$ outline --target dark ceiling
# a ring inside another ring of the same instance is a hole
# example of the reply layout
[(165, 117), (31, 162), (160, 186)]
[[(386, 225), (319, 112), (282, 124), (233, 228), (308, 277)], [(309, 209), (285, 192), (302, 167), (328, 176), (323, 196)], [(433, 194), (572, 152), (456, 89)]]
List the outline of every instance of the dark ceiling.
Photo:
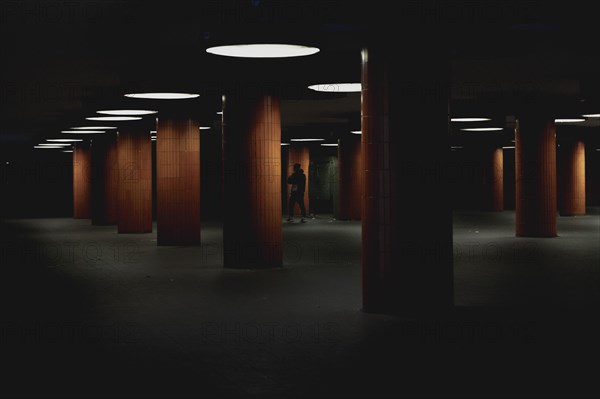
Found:
[[(128, 91), (182, 91), (202, 93), (196, 107), (202, 119), (217, 128), (221, 94), (225, 90), (244, 90), (251, 84), (272, 85), (281, 91), (283, 135), (338, 135), (360, 126), (360, 94), (317, 93), (305, 88), (309, 83), (360, 81), (360, 50), (368, 34), (375, 34), (398, 56), (411, 63), (411, 54), (404, 49), (403, 43), (419, 41), (424, 37), (444, 39), (452, 58), (452, 90), (451, 113), (458, 115), (492, 115), (495, 123), (510, 128), (514, 113), (511, 103), (532, 93), (551, 98), (560, 104), (566, 116), (600, 112), (599, 52), (600, 22), (593, 2), (501, 1), (361, 1), (274, 1), (252, 0), (228, 1), (120, 1), (103, 0), (27, 1), (0, 1), (0, 106), (0, 143), (4, 153), (17, 146), (29, 148), (44, 138), (57, 137), (61, 129), (81, 124), (99, 108), (138, 107), (139, 103), (122, 97)], [(214, 44), (260, 41), (314, 44), (322, 50), (314, 56), (280, 60), (244, 60), (206, 54), (205, 49)], [(600, 136), (600, 119), (583, 123), (580, 128)]]

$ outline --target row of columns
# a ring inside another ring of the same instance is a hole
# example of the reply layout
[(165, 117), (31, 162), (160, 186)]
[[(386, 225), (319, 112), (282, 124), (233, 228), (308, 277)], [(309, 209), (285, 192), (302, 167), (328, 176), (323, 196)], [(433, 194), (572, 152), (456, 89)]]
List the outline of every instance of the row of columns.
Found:
[[(146, 233), (152, 231), (151, 143), (144, 125), (128, 124), (122, 128), (118, 134), (107, 134), (94, 138), (90, 147), (77, 145), (74, 150), (74, 218), (92, 219), (92, 225), (118, 225), (118, 233)], [(159, 245), (200, 245), (200, 141), (198, 133), (199, 122), (189, 118), (161, 118), (157, 120), (157, 133), (160, 137), (156, 144), (157, 202), (161, 204), (157, 209), (157, 240)], [(360, 220), (361, 179), (360, 168), (361, 162), (360, 137), (351, 137), (341, 141), (338, 150), (341, 162), (339, 170), (341, 197), (340, 220)], [(247, 167), (242, 167), (244, 175), (235, 172), (244, 158), (238, 154), (232, 155), (231, 142), (225, 135), (223, 142), (228, 155), (223, 158), (227, 182), (234, 182), (234, 188), (247, 183), (245, 176), (253, 183), (264, 177), (265, 170), (256, 167), (262, 160), (251, 160)], [(292, 172), (294, 163), (300, 163), (306, 170), (307, 180), (305, 198), (306, 211), (310, 213), (308, 170), (310, 159), (309, 147), (304, 145), (291, 145), (287, 154), (287, 160), (284, 179)], [(279, 145), (258, 137), (252, 137), (242, 148), (256, 152), (269, 143), (269, 160), (265, 160), (267, 165), (275, 165), (279, 162), (272, 157), (272, 152), (279, 151)], [(248, 127), (228, 126), (225, 121), (225, 134), (233, 128), (244, 132)], [(228, 194), (226, 198), (242, 198), (244, 192)], [(286, 184), (285, 206), (289, 197), (289, 185)], [(277, 110), (271, 110), (271, 117), (278, 118)], [(250, 176), (248, 171), (256, 170), (259, 175)], [(277, 101), (275, 97), (270, 96), (270, 101)], [(230, 165), (229, 158), (235, 160)], [(245, 206), (246, 200), (239, 202)]]
[[(556, 152), (552, 148), (552, 139), (546, 135), (546, 140), (551, 139), (547, 146), (538, 146), (538, 142), (533, 144), (533, 153), (526, 154), (527, 149), (521, 139), (516, 152), (515, 165), (517, 173), (516, 185), (518, 188), (516, 202), (519, 212), (518, 235), (547, 236), (553, 236), (552, 231), (556, 232), (555, 222), (546, 223), (548, 229), (540, 229), (527, 232), (526, 225), (533, 225), (540, 224), (532, 220), (528, 222), (521, 220), (522, 213), (531, 214), (527, 207), (543, 212), (536, 217), (540, 220), (553, 219), (557, 209), (560, 216), (573, 216), (584, 215), (586, 211), (585, 160), (585, 143), (580, 140), (565, 140)], [(504, 176), (503, 149), (499, 147), (492, 147), (483, 149), (482, 170), (483, 176), (481, 210), (496, 212), (504, 210)], [(531, 161), (539, 158), (540, 165)], [(545, 202), (541, 209), (538, 205), (541, 201)], [(520, 137), (520, 126), (516, 129)]]
[[(449, 162), (449, 65), (442, 49), (418, 46), (406, 50), (414, 56), (410, 61), (400, 60), (383, 47), (372, 46), (362, 51), (361, 143), (340, 143), (339, 158), (343, 178), (340, 183), (342, 196), (355, 199), (361, 208), (341, 206), (345, 218), (362, 218), (362, 256), (363, 310), (377, 312), (417, 312), (449, 309), (453, 304), (452, 210), (446, 198), (450, 188), (446, 173)], [(235, 205), (223, 213), (223, 244), (224, 266), (250, 268), (282, 266), (281, 135), (279, 98), (268, 93), (242, 96), (223, 96), (223, 199)], [(160, 116), (157, 130), (157, 233), (159, 244), (200, 244), (200, 167), (198, 122), (188, 118)], [(554, 123), (550, 119), (533, 114), (519, 117), (516, 132), (517, 236), (556, 236), (556, 143)], [(115, 217), (119, 232), (147, 232), (152, 230), (151, 143), (147, 128), (133, 124), (120, 130), (116, 147), (120, 174)], [(91, 193), (80, 187), (85, 174), (83, 165), (92, 158), (86, 148), (76, 148), (74, 154), (75, 217), (84, 217), (91, 212), (85, 207)], [(489, 184), (495, 192), (488, 200), (490, 209), (497, 209), (501, 203), (501, 152), (492, 151)], [(111, 205), (94, 205), (99, 221), (114, 221)], [(104, 143), (105, 152), (100, 151), (98, 166), (109, 161), (112, 144)], [(304, 154), (290, 153), (289, 163), (307, 163)], [(96, 190), (108, 190), (111, 184), (104, 182)], [(573, 177), (566, 172), (565, 179)]]

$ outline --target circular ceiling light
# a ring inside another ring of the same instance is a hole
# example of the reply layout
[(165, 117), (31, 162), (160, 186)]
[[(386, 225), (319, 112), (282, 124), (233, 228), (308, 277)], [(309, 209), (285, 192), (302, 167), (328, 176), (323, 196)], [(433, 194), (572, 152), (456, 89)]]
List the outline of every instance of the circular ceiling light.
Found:
[(290, 139), (290, 141), (301, 142), (306, 142), (319, 141), (323, 141), (326, 139), (318, 138), (297, 138), (295, 139)]
[(189, 99), (199, 97), (199, 94), (191, 93), (166, 92), (165, 92), (150, 92), (146, 93), (133, 93), (125, 94), (125, 97), (133, 98), (146, 99), (165, 99), (169, 100), (176, 99)]
[(582, 115), (583, 117), (588, 118), (600, 118), (600, 113), (596, 114), (586, 114)]
[(99, 130), (116, 129), (116, 127), (112, 126), (87, 126), (83, 127), (73, 127), (70, 129), (78, 130), (76, 129), (83, 130)]
[(82, 139), (48, 139), (45, 141), (52, 142), (80, 142), (84, 140)]
[(504, 129), (500, 127), (481, 127), (479, 128), (463, 128), (460, 130), (465, 131), (501, 131)]
[(316, 84), (308, 86), (309, 89), (320, 92), (361, 92), (361, 83), (323, 83), (321, 84)]
[(101, 134), (105, 133), (104, 131), (96, 130), (64, 130), (60, 132), (62, 133), (75, 134)]
[(104, 116), (100, 117), (90, 117), (86, 118), (87, 120), (100, 121), (128, 121), (139, 120), (143, 119), (141, 117), (131, 116)]
[(240, 44), (236, 45), (228, 45), (211, 47), (206, 49), (207, 53), (224, 56), (250, 58), (282, 58), (304, 56), (315, 54), (321, 50), (319, 48), (301, 45), (281, 44)]
[(557, 118), (556, 120), (555, 118), (555, 123), (572, 123), (585, 122), (585, 119), (581, 118)]
[(490, 118), (472, 117), (466, 117), (462, 118), (451, 118), (451, 122), (477, 122), (488, 121), (492, 120)]
[(353, 134), (358, 134), (358, 135), (362, 134), (362, 131), (360, 130), (355, 130), (350, 132)]
[(138, 116), (143, 115), (155, 114), (159, 111), (147, 110), (129, 110), (125, 109), (123, 110), (103, 110), (97, 111), (98, 114), (113, 115)]

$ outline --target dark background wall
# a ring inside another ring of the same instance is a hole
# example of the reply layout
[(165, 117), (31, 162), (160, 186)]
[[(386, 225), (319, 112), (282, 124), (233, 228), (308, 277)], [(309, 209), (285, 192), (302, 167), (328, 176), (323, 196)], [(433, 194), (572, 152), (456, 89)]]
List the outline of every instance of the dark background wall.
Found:
[(3, 153), (0, 159), (0, 183), (1, 187), (0, 200), (0, 214), (2, 218), (41, 217), (72, 217), (73, 197), (72, 190), (73, 184), (72, 153), (64, 153), (53, 150), (40, 150), (35, 152), (31, 151), (20, 153)]
[(311, 150), (311, 159), (309, 171), (309, 189), (312, 211), (315, 215), (322, 214), (335, 214), (337, 209), (338, 169), (337, 154), (330, 154), (337, 151), (337, 147), (319, 147)]

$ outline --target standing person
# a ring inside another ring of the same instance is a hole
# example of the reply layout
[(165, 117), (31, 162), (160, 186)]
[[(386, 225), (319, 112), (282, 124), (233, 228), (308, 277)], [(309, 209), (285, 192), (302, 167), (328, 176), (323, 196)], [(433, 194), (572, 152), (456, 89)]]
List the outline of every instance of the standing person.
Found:
[(306, 223), (306, 211), (304, 203), (304, 196), (306, 184), (306, 176), (301, 168), (301, 164), (297, 163), (293, 167), (293, 173), (287, 178), (287, 183), (291, 184), (291, 188), (288, 209), (289, 213), (288, 222), (292, 222), (293, 220), (295, 203), (297, 202), (300, 208), (302, 216), (301, 222)]

